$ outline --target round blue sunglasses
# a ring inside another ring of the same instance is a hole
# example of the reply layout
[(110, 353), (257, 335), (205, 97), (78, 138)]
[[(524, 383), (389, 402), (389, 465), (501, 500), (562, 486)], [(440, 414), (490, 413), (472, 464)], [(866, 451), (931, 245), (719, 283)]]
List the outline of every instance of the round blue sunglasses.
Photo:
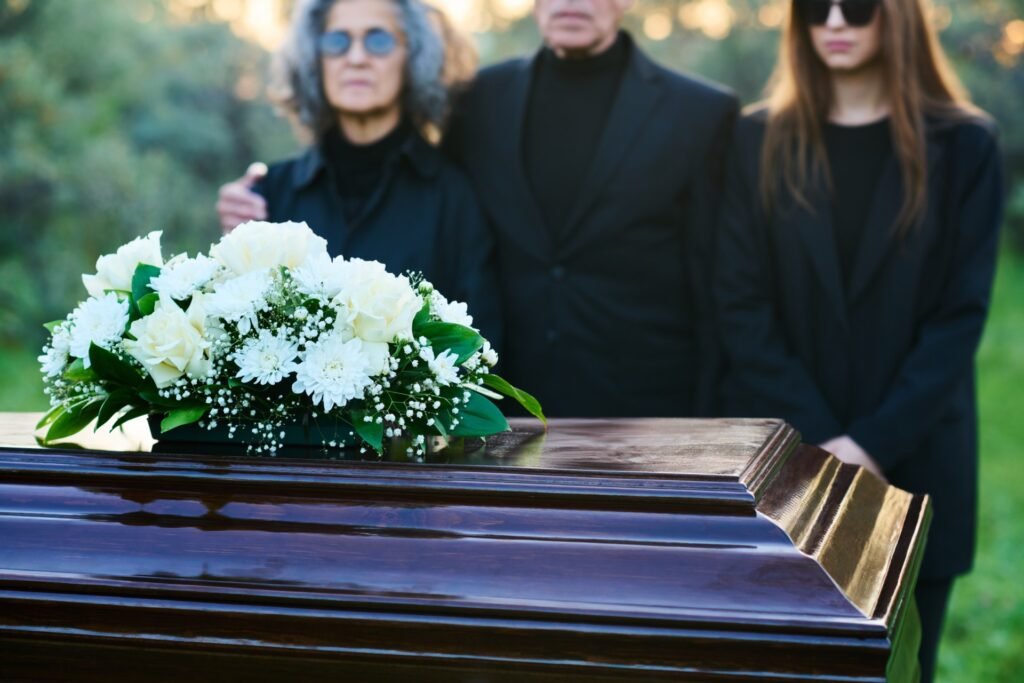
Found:
[[(397, 46), (397, 38), (390, 32), (381, 28), (372, 28), (362, 36), (362, 45), (367, 54), (377, 57), (384, 57), (392, 53)], [(347, 54), (356, 40), (349, 31), (336, 30), (323, 33), (320, 37), (318, 44), (319, 50), (322, 55), (333, 57), (339, 57)]]

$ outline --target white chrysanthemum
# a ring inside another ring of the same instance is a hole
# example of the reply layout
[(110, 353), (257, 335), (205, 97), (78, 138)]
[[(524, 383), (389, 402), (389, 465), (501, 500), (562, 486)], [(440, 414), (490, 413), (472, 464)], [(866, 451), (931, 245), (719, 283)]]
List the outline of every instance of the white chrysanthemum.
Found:
[(47, 377), (55, 377), (61, 375), (67, 366), (69, 356), (71, 340), (70, 333), (65, 325), (61, 325), (54, 332), (52, 337), (43, 354), (38, 357), (43, 374)]
[(99, 297), (90, 298), (84, 302), (72, 313), (69, 346), (69, 354), (76, 358), (82, 358), (86, 367), (90, 367), (89, 352), (90, 345), (94, 343), (98, 346), (108, 349), (121, 340), (129, 320), (129, 306), (127, 301), (120, 300), (118, 296), (112, 292)]
[(363, 342), (356, 338), (343, 341), (337, 335), (329, 335), (308, 346), (296, 371), (296, 379), (292, 388), (295, 393), (304, 393), (311, 396), (314, 404), (322, 404), (325, 410), (329, 411), (336, 406), (343, 406), (352, 400), (362, 398), (366, 389), (372, 382), (372, 361), (363, 348)]
[(489, 341), (484, 340), (484, 344), (479, 353), (481, 358), (488, 366), (493, 367), (498, 363), (499, 357), (496, 351), (494, 350)]
[(310, 258), (304, 265), (292, 270), (292, 277), (299, 292), (324, 302), (328, 302), (340, 293), (344, 282), (344, 260), (340, 257), (332, 259), (325, 253)]
[(109, 290), (131, 291), (132, 279), (139, 264), (158, 266), (163, 264), (160, 243), (161, 231), (154, 231), (143, 237), (138, 238), (120, 247), (115, 254), (101, 256), (96, 263), (97, 274), (93, 275), (82, 275), (83, 283), (91, 296), (99, 297)]
[(313, 258), (327, 254), (326, 241), (313, 233), (306, 224), (293, 222), (275, 223), (252, 221), (240, 225), (210, 248), (210, 254), (227, 268), (238, 275), (281, 266), (293, 269), (303, 266)]
[(265, 269), (260, 271), (254, 271), (218, 284), (213, 293), (206, 299), (206, 310), (209, 315), (235, 324), (241, 334), (245, 334), (258, 325), (256, 314), (267, 306), (266, 297), (273, 283), (273, 279), (269, 270)]
[(412, 321), (422, 306), (422, 302), (406, 277), (393, 275), (379, 262), (354, 259), (342, 263), (344, 276), (342, 290), (332, 302), (339, 312), (340, 317), (352, 326), (355, 335), (368, 342), (391, 343), (398, 338), (412, 338)]
[(182, 310), (176, 302), (166, 296), (160, 298), (151, 314), (133, 322), (129, 331), (135, 339), (126, 339), (123, 344), (124, 349), (144, 366), (158, 387), (162, 388), (172, 384), (185, 374), (195, 378), (204, 378), (209, 374), (211, 367), (209, 352), (211, 344), (206, 335), (206, 317), (203, 294), (196, 293), (192, 298), (187, 312)]
[(457, 356), (449, 350), (444, 351), (440, 355), (436, 355), (432, 347), (427, 346), (420, 349), (420, 357), (427, 362), (429, 368), (434, 375), (436, 380), (440, 385), (445, 386), (457, 383), (459, 380), (458, 375)]
[(443, 322), (461, 325), (474, 329), (473, 324), (473, 317), (468, 314), (468, 307), (466, 303), (455, 301), (448, 301), (438, 290), (433, 290), (431, 293), (430, 303), (432, 312)]
[(248, 339), (234, 356), (234, 360), (239, 368), (237, 375), (242, 381), (268, 385), (276, 384), (296, 370), (297, 366), (295, 360), (298, 354), (298, 344), (288, 340), (284, 334), (278, 336), (264, 329), (257, 338)]
[(160, 294), (178, 300), (183, 300), (188, 298), (211, 280), (220, 266), (216, 260), (200, 254), (193, 258), (184, 257), (172, 259), (162, 270), (160, 274), (150, 280), (150, 287)]

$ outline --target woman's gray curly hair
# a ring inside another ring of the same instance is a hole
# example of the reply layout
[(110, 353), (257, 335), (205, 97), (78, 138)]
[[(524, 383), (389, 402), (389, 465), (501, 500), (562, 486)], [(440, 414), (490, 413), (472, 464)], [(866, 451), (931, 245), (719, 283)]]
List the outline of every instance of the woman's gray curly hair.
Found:
[[(418, 0), (391, 0), (398, 10), (407, 50), (402, 98), (403, 112), (419, 128), (441, 131), (449, 111), (451, 87), (471, 79), (476, 60), (472, 46), (455, 31), (440, 12)], [(289, 37), (276, 55), (270, 90), (271, 97), (293, 120), (300, 128), (318, 140), (336, 123), (336, 116), (324, 94), (318, 41), (323, 32), (329, 11), (335, 4), (347, 0), (298, 0), (294, 11)]]

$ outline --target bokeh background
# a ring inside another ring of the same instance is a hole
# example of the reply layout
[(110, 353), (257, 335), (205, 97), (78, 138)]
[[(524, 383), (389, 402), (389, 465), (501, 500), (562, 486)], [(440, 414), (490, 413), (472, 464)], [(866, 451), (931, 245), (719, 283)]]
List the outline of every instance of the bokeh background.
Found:
[[(268, 55), (282, 39), (293, 0), (0, 0), (0, 384), (0, 410), (45, 410), (36, 358), (44, 339), (43, 322), (63, 317), (84, 294), (79, 275), (93, 271), (96, 258), (139, 234), (158, 228), (164, 231), (165, 254), (204, 249), (219, 236), (214, 209), (217, 188), (255, 160), (272, 161), (299, 151), (289, 125), (268, 106), (265, 96)], [(977, 102), (1000, 122), (1010, 196), (992, 314), (979, 357), (982, 462), (979, 558), (975, 572), (957, 585), (940, 661), (940, 680), (952, 683), (1024, 680), (1024, 433), (1024, 182), (1024, 0), (933, 0), (932, 16), (945, 46)], [(640, 43), (662, 63), (728, 84), (748, 103), (757, 101), (773, 64), (778, 31), (789, 0), (637, 0), (625, 23)], [(533, 0), (435, 0), (459, 27), (473, 34), (483, 64), (534, 51), (540, 42), (530, 15)]]

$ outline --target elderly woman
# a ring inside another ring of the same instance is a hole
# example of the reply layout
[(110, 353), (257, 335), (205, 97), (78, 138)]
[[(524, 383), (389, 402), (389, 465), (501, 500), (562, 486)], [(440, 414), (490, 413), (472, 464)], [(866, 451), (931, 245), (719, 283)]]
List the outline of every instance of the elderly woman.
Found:
[(301, 0), (296, 7), (290, 39), (277, 57), (275, 100), (314, 141), (300, 157), (271, 165), (265, 175), (255, 174), (222, 187), (218, 207), (223, 229), (230, 230), (241, 220), (260, 216), (272, 221), (304, 221), (327, 241), (331, 254), (379, 260), (393, 272), (420, 271), (448, 298), (466, 301), (477, 325), (488, 338), (498, 339), (500, 322), (496, 275), (492, 262), (493, 238), (468, 181), (423, 135), (442, 128), (449, 103), (448, 81), (468, 60), (442, 38), (443, 26), (420, 0)]

